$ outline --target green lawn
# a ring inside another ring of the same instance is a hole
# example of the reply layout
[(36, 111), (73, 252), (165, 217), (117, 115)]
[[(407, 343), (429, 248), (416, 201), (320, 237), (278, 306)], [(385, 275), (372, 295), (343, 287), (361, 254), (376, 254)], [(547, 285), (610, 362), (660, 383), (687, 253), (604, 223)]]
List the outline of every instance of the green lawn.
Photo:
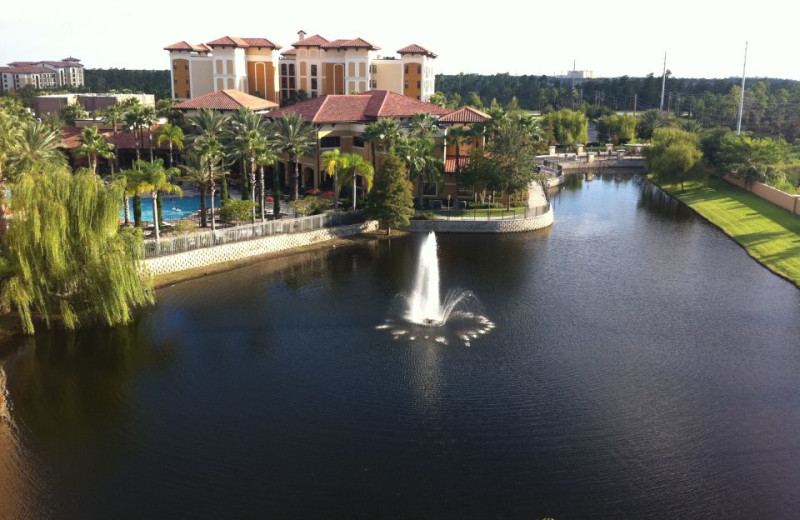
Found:
[(708, 186), (699, 182), (687, 183), (685, 192), (681, 192), (679, 186), (666, 184), (663, 188), (720, 228), (746, 249), (751, 256), (773, 271), (789, 279), (800, 287), (800, 217), (792, 214), (720, 179), (711, 179)]
[(510, 211), (508, 211), (504, 208), (480, 209), (456, 210), (437, 210), (432, 212), (437, 216), (450, 217), (463, 217), (468, 218), (472, 217), (479, 218), (485, 218), (489, 216), (496, 218), (524, 213), (525, 209), (524, 207), (512, 207)]

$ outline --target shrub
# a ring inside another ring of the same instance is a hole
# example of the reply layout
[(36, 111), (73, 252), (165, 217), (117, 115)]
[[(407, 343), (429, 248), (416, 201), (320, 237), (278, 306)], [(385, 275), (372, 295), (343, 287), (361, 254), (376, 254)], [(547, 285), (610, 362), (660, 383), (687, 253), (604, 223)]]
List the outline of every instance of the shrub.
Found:
[(302, 216), (313, 215), (322, 213), (330, 208), (330, 200), (312, 196), (294, 200), (291, 204), (297, 214)]
[(176, 235), (183, 235), (197, 231), (198, 227), (197, 223), (191, 220), (187, 219), (177, 221), (172, 228), (172, 232)]
[(220, 219), (224, 222), (228, 223), (243, 222), (251, 219), (251, 210), (255, 205), (254, 201), (233, 199), (227, 199), (219, 210)]
[(433, 212), (431, 211), (418, 211), (415, 215), (411, 217), (411, 220), (434, 220), (435, 217)]

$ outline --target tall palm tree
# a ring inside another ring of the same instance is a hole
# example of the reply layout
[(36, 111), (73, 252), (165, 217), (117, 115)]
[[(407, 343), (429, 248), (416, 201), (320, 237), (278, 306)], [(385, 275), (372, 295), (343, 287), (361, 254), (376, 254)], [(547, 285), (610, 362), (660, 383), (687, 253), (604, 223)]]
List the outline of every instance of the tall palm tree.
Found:
[(109, 158), (113, 157), (112, 146), (108, 144), (104, 136), (100, 133), (96, 127), (84, 127), (78, 138), (79, 146), (72, 152), (76, 156), (85, 156), (92, 172), (97, 174), (97, 168), (98, 158)]
[(368, 193), (371, 189), (374, 177), (374, 169), (370, 163), (364, 160), (362, 156), (358, 154), (344, 154), (341, 158), (341, 163), (340, 170), (343, 184), (351, 183), (352, 189), (352, 209), (356, 210), (356, 195), (357, 191), (356, 182), (357, 177), (361, 176), (363, 180), (364, 194)]
[(340, 186), (339, 187), (338, 171), (341, 167), (344, 161), (344, 159), (339, 149), (328, 150), (322, 154), (322, 167), (329, 177), (333, 177), (334, 183), (334, 210), (338, 211), (339, 196)]
[(158, 120), (158, 116), (155, 108), (151, 106), (143, 106), (140, 111), (142, 124), (146, 128), (148, 137), (148, 142), (150, 161), (154, 161), (153, 148), (152, 127)]
[(118, 175), (125, 179), (124, 184), (124, 204), (125, 226), (129, 225), (129, 206), (132, 201), (134, 226), (139, 229), (143, 226), (141, 211), (141, 196), (146, 194), (146, 186), (142, 187), (143, 181), (143, 177), (142, 173), (138, 168), (139, 161), (133, 165), (137, 168), (121, 170)]
[(364, 135), (364, 140), (370, 143), (373, 169), (377, 169), (376, 151), (380, 151), (386, 153), (397, 143), (403, 134), (400, 125), (396, 119), (383, 118), (371, 123), (365, 128)]
[[(190, 132), (188, 139), (191, 144), (195, 144), (196, 140), (202, 137), (207, 137), (216, 140), (219, 145), (224, 138), (224, 134), (228, 124), (229, 117), (216, 110), (206, 109), (201, 109), (193, 116), (189, 118)], [(220, 171), (216, 173), (221, 175), (221, 197), (223, 201), (227, 199), (227, 181), (223, 171)], [(218, 164), (224, 163), (224, 153), (216, 160)], [(220, 151), (224, 152), (224, 148)]]
[[(118, 150), (118, 124), (124, 121), (124, 110), (120, 104), (114, 104), (105, 111), (103, 118), (104, 123), (112, 126), (114, 150)], [(119, 158), (118, 154), (115, 154), (114, 159), (114, 165), (115, 171), (119, 170)]]
[(256, 162), (259, 167), (260, 176), (259, 187), (259, 203), (261, 214), (261, 221), (265, 221), (265, 167), (270, 166), (275, 164), (277, 157), (273, 150), (273, 144), (269, 142), (267, 136), (264, 136), (263, 147), (259, 149), (256, 155)]
[(287, 171), (291, 162), (295, 163), (293, 198), (295, 201), (299, 196), (299, 186), (300, 166), (298, 158), (310, 154), (316, 143), (316, 132), (313, 126), (296, 113), (289, 113), (275, 120), (275, 136), (278, 149), (287, 156)]
[(172, 168), (174, 163), (173, 148), (177, 148), (179, 151), (184, 149), (184, 132), (179, 126), (167, 123), (161, 129), (157, 138), (157, 143), (160, 147), (164, 143), (168, 143), (169, 149), (169, 167)]
[(200, 221), (201, 227), (207, 227), (206, 198), (208, 194), (210, 185), (209, 166), (207, 159), (201, 155), (191, 152), (184, 155), (184, 162), (181, 166), (183, 173), (182, 177), (183, 181), (193, 184), (199, 187), (201, 195), (200, 202)]
[(173, 175), (177, 173), (173, 168), (165, 169), (161, 158), (151, 162), (139, 161), (137, 166), (141, 174), (141, 180), (138, 187), (141, 192), (150, 196), (152, 200), (153, 208), (154, 235), (157, 242), (160, 238), (159, 227), (159, 219), (157, 204), (157, 198), (159, 193), (170, 194), (170, 193), (182, 196), (182, 190), (177, 186), (172, 184), (169, 179)]
[[(255, 200), (256, 171), (257, 167), (256, 156), (261, 149), (267, 146), (264, 121), (260, 116), (242, 107), (230, 120), (230, 124), (225, 134), (227, 147), (231, 151), (231, 155), (242, 162), (243, 168), (248, 170), (247, 183), (243, 183), (243, 189), (242, 198)], [(253, 223), (255, 222), (255, 206), (253, 206), (251, 215)], [(245, 187), (250, 190), (248, 194)]]
[(138, 107), (133, 107), (135, 108), (126, 111), (124, 115), (123, 124), (123, 131), (126, 133), (134, 134), (136, 159), (137, 161), (141, 159), (141, 148), (143, 121), (141, 111)]
[(216, 187), (215, 179), (219, 173), (216, 168), (221, 163), (224, 158), (223, 146), (217, 138), (205, 135), (198, 137), (193, 144), (194, 151), (206, 161), (208, 168), (209, 189), (211, 198), (210, 203), (210, 208), (211, 226), (213, 232), (216, 228), (215, 223), (214, 202)]

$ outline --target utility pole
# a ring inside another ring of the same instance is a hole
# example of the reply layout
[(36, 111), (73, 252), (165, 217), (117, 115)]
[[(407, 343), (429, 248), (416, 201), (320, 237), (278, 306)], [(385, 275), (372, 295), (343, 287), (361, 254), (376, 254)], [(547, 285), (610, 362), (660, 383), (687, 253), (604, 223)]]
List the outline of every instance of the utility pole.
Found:
[(634, 95), (633, 111), (633, 115), (636, 116), (637, 104), (638, 99), (638, 95), (636, 92)]
[(666, 71), (666, 60), (667, 54), (665, 50), (664, 61), (662, 80), (662, 90), (661, 95), (660, 106), (659, 110), (663, 112), (664, 100), (665, 91)]
[(743, 109), (745, 86), (745, 76), (747, 55), (748, 43), (747, 41), (745, 45), (744, 60), (742, 78), (741, 87), (739, 109), (737, 125), (737, 137), (741, 132), (741, 126), (743, 113)]

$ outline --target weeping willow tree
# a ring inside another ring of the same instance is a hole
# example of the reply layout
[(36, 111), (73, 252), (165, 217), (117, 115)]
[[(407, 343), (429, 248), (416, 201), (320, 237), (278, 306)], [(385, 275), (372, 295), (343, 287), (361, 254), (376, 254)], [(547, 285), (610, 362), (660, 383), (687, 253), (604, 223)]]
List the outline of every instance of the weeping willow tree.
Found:
[(73, 175), (65, 168), (52, 167), (44, 171), (22, 174), (15, 183), (11, 204), (13, 215), (5, 242), (5, 274), (0, 291), (0, 305), (4, 311), (18, 311), (24, 333), (34, 333), (34, 318), (40, 317), (49, 328), (53, 319), (60, 319), (69, 330), (78, 327), (81, 320), (98, 320), (109, 325), (129, 323), (133, 308), (153, 303), (151, 281), (142, 275), (142, 238), (139, 230), (119, 229), (118, 220), (119, 203), (124, 189), (119, 181), (107, 184), (87, 170)]

